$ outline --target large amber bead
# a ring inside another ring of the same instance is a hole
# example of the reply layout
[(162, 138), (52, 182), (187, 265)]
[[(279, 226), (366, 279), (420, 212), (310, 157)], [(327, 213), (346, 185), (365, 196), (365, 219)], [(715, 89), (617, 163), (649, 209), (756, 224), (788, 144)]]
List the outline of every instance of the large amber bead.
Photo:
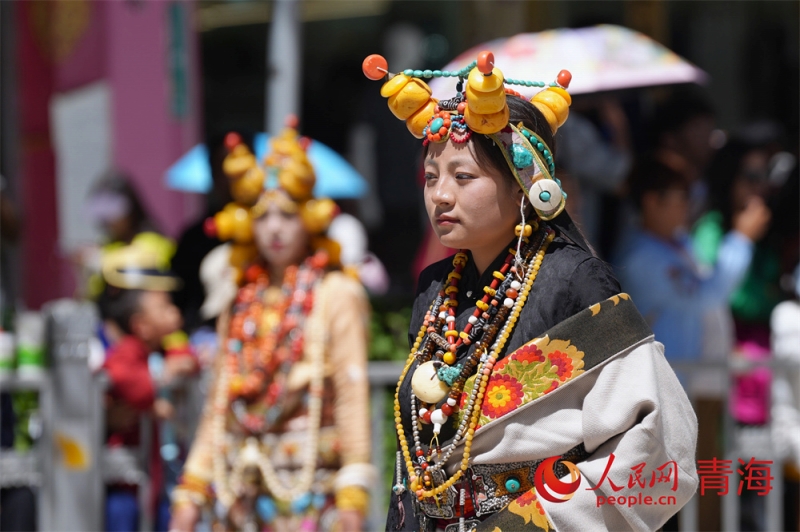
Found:
[(253, 166), (240, 178), (232, 180), (231, 185), (231, 192), (233, 199), (237, 202), (247, 205), (254, 205), (264, 188), (265, 175), (262, 169), (257, 166)]
[(553, 113), (557, 121), (556, 124), (556, 128), (561, 126), (567, 119), (569, 112), (569, 103), (562, 95), (554, 91), (548, 89), (540, 92), (533, 97), (532, 102), (546, 105)]
[(409, 82), (411, 78), (401, 73), (396, 75), (387, 81), (382, 85), (380, 93), (382, 97), (389, 98), (397, 93)]
[(469, 102), (464, 113), (465, 120), (470, 129), (477, 133), (484, 134), (491, 134), (496, 133), (503, 129), (508, 124), (509, 116), (509, 109), (507, 105), (499, 112), (491, 114), (481, 114), (472, 112)]
[(494, 91), (490, 92), (480, 92), (473, 89), (468, 85), (466, 91), (467, 102), (469, 107), (473, 112), (481, 114), (493, 114), (501, 111), (506, 104), (506, 96), (504, 87), (500, 87)]
[(503, 87), (504, 76), (498, 68), (494, 68), (492, 71), (492, 75), (487, 76), (480, 72), (477, 68), (473, 68), (468, 77), (468, 86), (474, 90), (480, 92), (493, 92)]
[(423, 138), (423, 131), (431, 117), (433, 116), (435, 108), (437, 104), (437, 100), (431, 98), (426, 105), (417, 111), (410, 117), (406, 121), (407, 127), (412, 134), (413, 135), (418, 138)]
[(406, 120), (429, 101), (431, 94), (431, 90), (427, 84), (417, 79), (411, 79), (400, 91), (388, 98), (388, 104), (390, 109), (396, 117), (402, 120)]

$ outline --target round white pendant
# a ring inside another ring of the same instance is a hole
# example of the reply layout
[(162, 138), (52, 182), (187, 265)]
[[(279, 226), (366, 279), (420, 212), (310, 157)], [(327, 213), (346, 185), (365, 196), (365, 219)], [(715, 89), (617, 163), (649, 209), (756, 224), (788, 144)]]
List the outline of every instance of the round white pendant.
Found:
[(533, 183), (529, 195), (529, 199), (540, 216), (544, 219), (549, 219), (559, 211), (562, 205), (563, 199), (562, 191), (559, 186), (554, 180), (543, 178)]
[(411, 386), (414, 393), (420, 400), (427, 403), (434, 404), (442, 400), (449, 393), (449, 386), (438, 378), (437, 371), (432, 360), (420, 365), (414, 372), (411, 382)]

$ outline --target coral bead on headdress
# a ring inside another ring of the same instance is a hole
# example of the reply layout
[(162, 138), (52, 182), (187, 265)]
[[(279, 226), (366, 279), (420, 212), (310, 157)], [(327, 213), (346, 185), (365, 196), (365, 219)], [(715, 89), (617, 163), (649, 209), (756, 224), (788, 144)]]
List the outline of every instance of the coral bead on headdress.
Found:
[[(370, 55), (363, 61), (362, 70), (369, 79), (376, 80), (387, 79), (381, 88), (381, 95), (388, 99), (389, 108), (396, 117), (405, 121), (409, 131), (426, 145), (431, 142), (467, 142), (473, 133), (488, 135), (502, 148), (509, 167), (541, 218), (547, 220), (554, 218), (564, 209), (566, 196), (562, 191), (560, 181), (554, 177), (555, 169), (552, 151), (536, 133), (519, 124), (510, 124), (507, 94), (520, 95), (505, 85), (516, 85), (545, 88), (529, 101), (544, 116), (553, 134), (567, 120), (571, 98), (567, 90), (572, 77), (569, 71), (562, 70), (554, 83), (537, 82), (507, 79), (494, 63), (494, 55), (484, 50), (472, 64), (457, 72), (406, 69), (402, 73), (391, 74), (385, 59), (379, 55)], [(458, 77), (457, 94), (453, 99), (440, 101), (432, 97), (432, 92), (423, 78)]]

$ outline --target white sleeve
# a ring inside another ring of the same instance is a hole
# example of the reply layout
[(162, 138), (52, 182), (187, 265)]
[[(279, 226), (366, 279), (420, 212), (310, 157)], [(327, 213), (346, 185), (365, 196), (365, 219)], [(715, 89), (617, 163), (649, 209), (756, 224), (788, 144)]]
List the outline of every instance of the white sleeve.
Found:
[[(581, 474), (581, 484), (573, 498), (565, 502), (552, 503), (540, 497), (540, 502), (557, 530), (654, 530), (659, 528), (693, 496), (698, 484), (695, 457), (697, 434), (697, 419), (686, 394), (663, 355), (663, 345), (650, 339), (624, 355), (613, 359), (600, 368), (592, 386), (582, 401), (581, 429), (586, 450), (590, 455), (586, 460), (577, 464)], [(636, 469), (640, 469), (644, 487), (635, 483), (629, 488), (630, 479), (636, 480)], [(608, 480), (621, 489), (616, 492)], [(654, 476), (662, 481), (651, 484)], [(615, 458), (609, 467), (611, 453)], [(669, 481), (662, 478), (671, 474)], [(608, 499), (614, 496), (614, 505)]]

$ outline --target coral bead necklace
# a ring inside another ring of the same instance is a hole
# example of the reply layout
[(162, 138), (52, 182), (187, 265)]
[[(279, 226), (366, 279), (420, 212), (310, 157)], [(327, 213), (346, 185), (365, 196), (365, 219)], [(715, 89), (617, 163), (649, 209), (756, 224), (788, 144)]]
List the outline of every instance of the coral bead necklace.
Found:
[[(468, 469), (472, 440), (479, 420), (486, 386), (493, 367), (502, 352), (526, 301), (547, 249), (555, 234), (548, 226), (539, 231), (536, 224), (517, 228), (525, 243), (521, 251), (523, 269), (513, 265), (516, 251), (512, 249), (500, 270), (493, 272), (492, 284), (484, 288), (484, 295), (462, 331), (456, 332), (455, 314), (458, 281), (468, 258), (462, 251), (453, 258), (454, 267), (425, 317), (397, 386), (394, 406), (396, 429), (411, 488), (419, 500), (438, 496), (456, 483)], [(415, 359), (420, 363), (412, 376), (411, 410), (414, 453), (413, 459), (400, 416), (400, 389)], [(477, 377), (463, 404), (461, 419), (455, 436), (443, 452), (438, 443), (438, 431), (456, 409), (466, 381), (475, 372)], [(463, 442), (465, 446), (459, 470), (451, 477), (437, 485), (434, 472), (441, 471), (457, 446)], [(433, 423), (434, 437), (426, 451), (419, 439), (419, 423)], [(458, 349), (474, 344), (474, 349), (461, 366), (454, 366)], [(399, 477), (393, 491), (398, 494), (406, 490)], [(417, 410), (417, 399), (421, 399), (423, 407)], [(527, 238), (536, 230), (532, 243)], [(446, 397), (445, 401), (437, 408), (437, 403)]]
[[(215, 394), (212, 428), (216, 452), (214, 458), (214, 484), (219, 497), (225, 506), (230, 506), (241, 488), (243, 469), (248, 466), (257, 466), (268, 489), (274, 497), (289, 502), (309, 491), (316, 468), (319, 429), (321, 421), (324, 380), (324, 339), (315, 337), (304, 340), (304, 329), (319, 330), (319, 323), (312, 327), (312, 308), (317, 308), (313, 299), (314, 289), (325, 273), (328, 255), (321, 251), (300, 265), (287, 268), (281, 289), (282, 297), (272, 305), (264, 303), (268, 297), (269, 280), (263, 269), (250, 270), (252, 282), (239, 290), (230, 324), (226, 359)], [(253, 438), (239, 451), (230, 471), (226, 465), (227, 445), (224, 435), (227, 413), (232, 412), (240, 424), (253, 436), (258, 436), (268, 431), (279, 414), (289, 369), (305, 355), (315, 369), (309, 384), (308, 425), (302, 468), (288, 489), (279, 478), (272, 463)], [(249, 414), (250, 407), (256, 407), (263, 415)]]

